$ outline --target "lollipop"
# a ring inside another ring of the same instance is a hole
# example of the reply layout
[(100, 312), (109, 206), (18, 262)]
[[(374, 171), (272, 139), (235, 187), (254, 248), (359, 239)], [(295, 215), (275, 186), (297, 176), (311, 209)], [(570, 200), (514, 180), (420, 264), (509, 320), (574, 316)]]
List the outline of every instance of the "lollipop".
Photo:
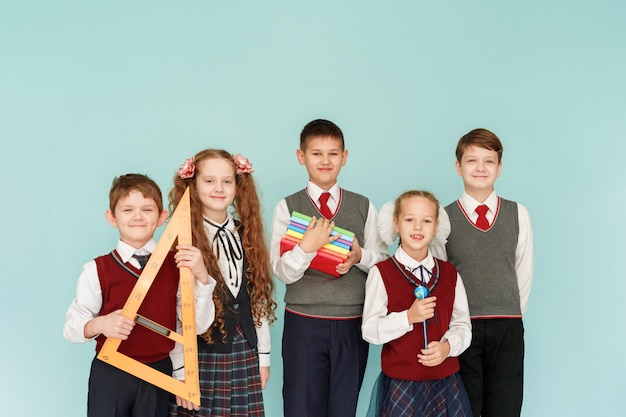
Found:
[(428, 290), (429, 289), (424, 286), (416, 286), (416, 288), (414, 290), (414, 294), (417, 299), (423, 299), (427, 297), (429, 292)]

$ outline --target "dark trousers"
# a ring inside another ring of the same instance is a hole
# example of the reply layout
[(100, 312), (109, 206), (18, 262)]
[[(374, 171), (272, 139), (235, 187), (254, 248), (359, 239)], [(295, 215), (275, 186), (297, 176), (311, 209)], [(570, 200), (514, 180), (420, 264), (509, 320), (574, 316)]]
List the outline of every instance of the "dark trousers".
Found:
[(285, 311), (285, 318), (282, 349), (284, 378), (283, 383), (284, 417), (346, 417), (355, 416), (359, 392), (362, 384), (370, 346), (361, 338), (361, 318), (346, 320), (328, 320), (304, 317)]
[(520, 417), (523, 395), (524, 330), (521, 318), (505, 319), (480, 319), (472, 320), (472, 339), (470, 347), (459, 356), (460, 366), (460, 372), (470, 400), (474, 417)]
[[(87, 417), (167, 417), (170, 397), (168, 392), (98, 359), (93, 358), (89, 380), (88, 403)], [(172, 375), (172, 361), (168, 358), (148, 365), (168, 375)]]

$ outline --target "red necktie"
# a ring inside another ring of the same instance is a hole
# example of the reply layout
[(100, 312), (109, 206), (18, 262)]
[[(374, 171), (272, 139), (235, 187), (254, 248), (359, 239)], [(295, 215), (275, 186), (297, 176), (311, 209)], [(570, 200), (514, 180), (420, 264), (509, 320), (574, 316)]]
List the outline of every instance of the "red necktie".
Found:
[(330, 210), (327, 204), (330, 194), (329, 192), (323, 192), (320, 196), (319, 200), (320, 202), (320, 212), (325, 218), (330, 219), (333, 217), (333, 213)]
[(476, 226), (482, 230), (486, 230), (489, 229), (489, 223), (486, 217), (486, 213), (487, 213), (489, 209), (488, 206), (484, 205), (480, 205), (474, 210), (478, 213), (478, 217), (476, 221)]

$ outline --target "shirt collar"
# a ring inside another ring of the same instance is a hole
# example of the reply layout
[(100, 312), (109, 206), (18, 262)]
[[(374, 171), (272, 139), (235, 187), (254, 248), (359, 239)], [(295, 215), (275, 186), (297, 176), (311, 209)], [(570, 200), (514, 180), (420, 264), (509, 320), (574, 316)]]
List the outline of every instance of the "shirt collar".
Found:
[(208, 232), (212, 239), (219, 228), (223, 227), (229, 231), (234, 232), (235, 228), (235, 223), (232, 216), (229, 212), (225, 221), (220, 224), (206, 217), (203, 218), (207, 221), (204, 221), (205, 228)]
[(401, 245), (396, 251), (394, 256), (400, 263), (412, 269), (418, 268), (420, 265), (432, 272), (435, 264), (433, 256), (429, 248), (427, 256), (421, 263), (410, 256), (403, 250)]
[(308, 181), (307, 192), (309, 196), (316, 204), (319, 200), (319, 198), (323, 192), (328, 192), (331, 194), (331, 198), (338, 203), (340, 194), (340, 189), (337, 182), (329, 189), (325, 190), (313, 183), (314, 182)]
[(134, 254), (138, 252), (141, 254), (151, 254), (156, 247), (156, 242), (153, 238), (141, 248), (137, 249), (122, 241), (119, 239), (116, 248), (117, 253), (119, 254), (123, 262), (127, 262), (131, 259)]
[(464, 191), (460, 199), (461, 204), (466, 213), (474, 213), (476, 208), (480, 205), (484, 204), (488, 207), (490, 212), (495, 213), (497, 209), (498, 203), (498, 197), (494, 189), (484, 202), (479, 202)]

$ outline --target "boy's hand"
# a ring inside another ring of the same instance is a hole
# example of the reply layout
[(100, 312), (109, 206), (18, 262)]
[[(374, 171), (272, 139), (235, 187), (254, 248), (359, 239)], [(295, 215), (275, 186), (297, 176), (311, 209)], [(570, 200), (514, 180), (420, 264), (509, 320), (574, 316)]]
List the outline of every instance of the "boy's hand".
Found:
[(330, 235), (335, 225), (335, 223), (324, 218), (317, 219), (313, 216), (304, 234), (302, 239), (298, 244), (305, 253), (310, 253), (315, 252), (323, 246), (338, 239), (342, 235), (338, 234), (331, 236)]
[(436, 366), (440, 364), (447, 358), (450, 351), (450, 347), (449, 343), (446, 339), (445, 342), (433, 341), (429, 343), (426, 349), (421, 349), (421, 354), (417, 354), (418, 362), (425, 366), (432, 367)]
[(411, 306), (407, 311), (409, 323), (420, 323), (434, 316), (434, 311), (436, 304), (436, 297), (428, 297), (424, 299), (416, 299)]
[(204, 285), (208, 284), (208, 272), (204, 263), (201, 252), (198, 248), (190, 245), (177, 245), (176, 247), (177, 251), (174, 257), (178, 268), (184, 267), (188, 267), (195, 278)]
[(270, 367), (268, 366), (260, 366), (259, 368), (261, 380), (261, 388), (264, 390), (270, 377)]
[(84, 330), (84, 334), (86, 338), (91, 338), (101, 334), (107, 337), (111, 337), (123, 340), (127, 340), (136, 323), (132, 320), (125, 317), (121, 314), (122, 310), (120, 309), (106, 315), (97, 317), (86, 323)]
[(200, 409), (199, 405), (195, 404), (190, 401), (185, 399), (178, 396), (176, 396), (176, 403), (178, 407), (180, 407), (184, 408), (188, 410), (196, 410), (196, 411)]
[(358, 242), (358, 239), (355, 237), (350, 251), (346, 260), (342, 263), (337, 265), (336, 270), (340, 275), (346, 274), (350, 269), (354, 265), (360, 262), (362, 255), (362, 251)]

